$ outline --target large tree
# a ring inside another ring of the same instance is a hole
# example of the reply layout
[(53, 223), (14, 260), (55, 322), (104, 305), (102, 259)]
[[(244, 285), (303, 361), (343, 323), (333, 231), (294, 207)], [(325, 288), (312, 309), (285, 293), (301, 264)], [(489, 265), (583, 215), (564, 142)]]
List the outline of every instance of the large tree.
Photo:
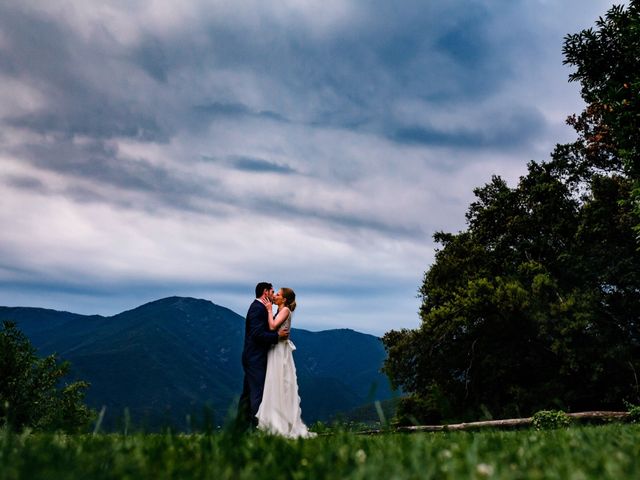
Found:
[(556, 407), (572, 410), (621, 407), (623, 400), (640, 401), (640, 257), (634, 228), (639, 224), (633, 190), (638, 188), (638, 73), (640, 69), (639, 2), (632, 1), (627, 10), (615, 6), (597, 23), (598, 28), (565, 37), (565, 60), (577, 69), (570, 79), (582, 82), (586, 111), (569, 119), (579, 135), (573, 144), (557, 146), (549, 162), (529, 164), (527, 173), (513, 189), (498, 177), (475, 191), (476, 201), (468, 208), (466, 230), (457, 234), (437, 233), (434, 238), (442, 245), (420, 288), (422, 325), (416, 330), (389, 331), (383, 338), (388, 355), (384, 368), (393, 383), (409, 394), (400, 407), (400, 415), (424, 421), (485, 416), (526, 415), (543, 408)]
[(55, 430), (76, 431), (84, 429), (95, 414), (83, 402), (85, 389), (90, 385), (86, 382), (78, 381), (61, 385), (61, 381), (68, 373), (70, 366), (68, 362), (59, 362), (54, 354), (40, 359), (36, 354), (35, 349), (14, 322), (3, 321), (0, 330), (0, 427), (5, 426), (13, 430), (21, 430), (28, 427), (40, 430)]

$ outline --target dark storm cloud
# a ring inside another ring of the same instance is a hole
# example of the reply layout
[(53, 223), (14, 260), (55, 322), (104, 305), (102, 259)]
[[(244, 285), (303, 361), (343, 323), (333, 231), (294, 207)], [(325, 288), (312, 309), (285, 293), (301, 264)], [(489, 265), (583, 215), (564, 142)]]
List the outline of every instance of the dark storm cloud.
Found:
[[(31, 184), (38, 187), (39, 194), (62, 195), (82, 203), (92, 202), (107, 203), (123, 208), (141, 208), (152, 211), (162, 207), (220, 216), (227, 215), (215, 205), (231, 205), (244, 211), (286, 210), (289, 219), (325, 224), (333, 228), (364, 230), (400, 237), (424, 238), (425, 233), (419, 228), (388, 224), (372, 215), (353, 214), (348, 209), (341, 211), (332, 211), (295, 205), (288, 200), (268, 195), (239, 195), (226, 189), (209, 179), (200, 179), (196, 176), (187, 176), (153, 164), (143, 159), (132, 159), (121, 156), (115, 147), (103, 141), (90, 142), (80, 147), (69, 141), (65, 140), (46, 145), (26, 145), (20, 156), (34, 166), (73, 178), (113, 187), (126, 191), (146, 194), (142, 204), (126, 197), (107, 195), (93, 188), (73, 184), (61, 190), (55, 190), (46, 186), (38, 179), (26, 177), (9, 177), (7, 181), (14, 186), (24, 188)], [(232, 167), (239, 170), (260, 173), (274, 173), (288, 175), (298, 173), (288, 165), (250, 157), (233, 157), (227, 160)]]
[[(55, 138), (45, 143), (30, 141), (12, 149), (15, 155), (38, 168), (126, 190), (148, 194), (147, 204), (199, 211), (203, 199), (251, 209), (263, 199), (244, 199), (211, 182), (190, 177), (146, 159), (132, 159), (117, 153), (117, 138), (127, 138), (149, 143), (166, 143), (184, 131), (201, 131), (208, 124), (231, 119), (240, 127), (244, 121), (262, 122), (284, 128), (300, 125), (312, 130), (328, 128), (372, 134), (402, 145), (433, 146), (465, 149), (510, 148), (528, 144), (545, 132), (545, 122), (536, 110), (510, 107), (498, 115), (478, 111), (477, 101), (495, 94), (513, 73), (509, 61), (512, 44), (495, 42), (492, 29), (497, 12), (482, 3), (427, 6), (422, 2), (407, 1), (398, 6), (376, 1), (364, 8), (363, 20), (320, 36), (311, 36), (304, 25), (293, 22), (283, 25), (267, 16), (250, 27), (208, 19), (189, 27), (177, 28), (165, 35), (142, 28), (137, 42), (125, 46), (106, 31), (97, 30), (84, 39), (62, 22), (40, 10), (0, 4), (5, 48), (0, 48), (0, 68), (3, 73), (31, 85), (44, 95), (47, 102), (34, 112), (4, 116), (5, 125)], [(451, 108), (474, 108), (476, 121), (461, 127), (444, 127), (435, 123), (423, 124), (406, 119), (394, 110), (395, 102), (414, 99), (437, 106), (446, 101)], [(243, 153), (240, 145), (222, 156), (230, 168), (251, 173), (297, 174), (302, 170), (287, 164)], [(260, 80), (257, 92), (203, 85), (193, 89), (201, 76), (222, 70), (226, 72), (249, 72)], [(347, 210), (331, 212), (303, 210), (301, 214), (327, 223), (373, 229), (391, 234), (398, 229), (372, 217), (359, 220)], [(64, 193), (78, 200), (110, 201), (106, 196), (83, 185), (69, 185)], [(336, 163), (329, 178), (317, 177), (318, 182), (334, 183), (343, 169), (343, 158), (322, 160)], [(362, 174), (359, 170), (348, 173), (351, 180)], [(73, 142), (78, 135), (89, 139), (83, 143)], [(405, 234), (421, 235), (411, 227)]]
[[(195, 177), (186, 175), (161, 166), (155, 165), (144, 159), (132, 159), (119, 154), (117, 147), (104, 141), (95, 140), (79, 145), (68, 139), (56, 139), (56, 141), (45, 144), (24, 144), (19, 151), (12, 152), (35, 167), (64, 175), (70, 179), (81, 179), (97, 185), (109, 186), (126, 191), (148, 194), (145, 205), (151, 207), (163, 205), (178, 209), (201, 211), (194, 201), (204, 197), (214, 200), (224, 200), (224, 195), (217, 195), (213, 189), (215, 182), (209, 180), (205, 182)], [(63, 193), (73, 198), (84, 201), (104, 201), (122, 205), (122, 199), (109, 197), (89, 188), (77, 185), (73, 185), (67, 189), (55, 193)]]
[(27, 129), (38, 134), (57, 133), (65, 135), (86, 135), (94, 138), (109, 139), (117, 137), (127, 137), (149, 142), (167, 142), (169, 137), (166, 131), (157, 123), (153, 117), (137, 112), (129, 111), (125, 105), (112, 106), (106, 98), (103, 103), (93, 95), (88, 95), (92, 98), (86, 102), (82, 101), (79, 91), (77, 101), (82, 105), (79, 109), (70, 105), (60, 105), (52, 108), (55, 112), (32, 114), (9, 118), (4, 122), (9, 126)]
[(5, 270), (21, 274), (20, 278), (9, 280), (0, 279), (0, 288), (4, 290), (29, 291), (46, 295), (56, 292), (67, 294), (96, 295), (101, 296), (122, 295), (123, 286), (131, 295), (138, 297), (157, 298), (164, 296), (174, 295), (178, 292), (195, 288), (220, 292), (243, 292), (247, 289), (246, 285), (232, 282), (198, 282), (178, 281), (169, 286), (164, 282), (147, 279), (140, 281), (133, 279), (126, 280), (124, 284), (96, 280), (90, 273), (86, 275), (75, 273), (73, 277), (43, 275), (42, 272), (18, 268), (11, 265), (0, 265), (0, 270)]
[(194, 106), (193, 110), (199, 117), (203, 117), (213, 119), (217, 117), (253, 117), (271, 120), (278, 122), (289, 123), (288, 119), (275, 112), (267, 110), (255, 110), (251, 109), (246, 105), (239, 103), (212, 102), (212, 103)]
[(271, 173), (290, 174), (297, 173), (295, 169), (285, 164), (281, 164), (257, 158), (249, 157), (233, 157), (229, 160), (236, 169), (245, 171)]
[(349, 233), (358, 232), (373, 232), (387, 236), (406, 239), (425, 239), (429, 235), (421, 228), (379, 220), (374, 214), (354, 214), (347, 210), (342, 211), (338, 210), (334, 211), (323, 209), (322, 205), (314, 206), (298, 206), (284, 199), (273, 198), (263, 198), (254, 204), (255, 209), (286, 212), (287, 218), (294, 219), (307, 223), (324, 224), (333, 229), (341, 229)]
[(501, 148), (520, 147), (528, 144), (546, 132), (546, 125), (542, 114), (534, 109), (526, 111), (517, 111), (505, 116), (496, 115), (487, 119), (487, 125), (479, 126), (474, 129), (462, 128), (447, 131), (439, 129), (416, 125), (397, 128), (390, 138), (400, 143), (455, 147), (463, 149), (472, 148)]
[[(71, 46), (69, 42), (69, 36), (55, 20), (46, 16), (29, 13), (17, 3), (11, 4), (4, 2), (0, 5), (0, 17), (2, 21), (3, 40), (8, 43), (5, 48), (0, 49), (0, 72), (23, 78), (38, 77), (42, 78), (42, 85), (53, 83), (60, 85), (65, 83), (73, 78), (69, 75), (68, 68), (72, 61)], [(68, 86), (73, 88), (74, 84)]]
[(15, 263), (10, 263), (12, 258), (7, 252), (1, 252), (0, 250), (0, 255), (3, 260), (0, 264), (0, 271), (7, 272), (14, 275), (19, 275), (24, 276), (29, 275), (36, 276), (34, 271), (23, 267), (17, 259), (13, 259)]
[[(372, 49), (378, 61), (379, 72), (392, 75), (394, 80), (389, 86), (391, 95), (405, 94), (431, 102), (457, 104), (473, 101), (499, 91), (504, 82), (514, 75), (509, 60), (509, 48), (515, 45), (497, 44), (492, 37), (492, 21), (498, 15), (482, 3), (450, 2), (427, 6), (422, 2), (409, 2), (400, 9), (380, 5), (384, 12), (377, 19), (384, 21), (384, 25), (375, 25), (370, 34)], [(368, 69), (364, 69), (361, 74), (366, 75)]]
[[(499, 62), (499, 58), (492, 58), (492, 51), (493, 47), (489, 41), (487, 27), (491, 19), (491, 15), (484, 6), (476, 4), (468, 6), (460, 17), (456, 19), (455, 24), (440, 34), (435, 42), (435, 46), (437, 50), (447, 55), (465, 70), (474, 70), (490, 64)], [(507, 64), (502, 65), (507, 70)]]
[[(352, 28), (345, 28), (325, 37), (315, 38), (299, 25), (274, 25), (265, 20), (251, 32), (245, 32), (239, 27), (217, 25), (207, 30), (208, 44), (189, 47), (189, 55), (204, 59), (211, 68), (243, 71), (248, 65), (256, 75), (281, 89), (275, 97), (281, 99), (284, 94), (288, 101), (275, 103), (269, 108), (255, 107), (240, 98), (221, 98), (195, 107), (194, 112), (199, 115), (260, 117), (287, 122), (293, 121), (317, 127), (336, 127), (351, 130), (365, 130), (384, 135), (382, 128), (386, 117), (393, 116), (393, 104), (398, 99), (414, 98), (437, 104), (447, 103), (452, 106), (470, 104), (495, 93), (514, 75), (510, 62), (511, 50), (526, 39), (525, 33), (511, 42), (497, 43), (493, 36), (493, 21), (497, 14), (481, 4), (461, 7), (458, 2), (426, 8), (423, 2), (403, 2), (401, 9), (382, 4), (370, 7), (368, 22), (356, 22)], [(189, 39), (180, 39), (181, 45), (189, 45)], [(272, 98), (265, 91), (267, 103)]]
[(158, 38), (148, 36), (142, 41), (140, 45), (133, 53), (133, 60), (148, 74), (157, 81), (161, 83), (166, 83), (169, 73), (171, 67), (163, 44)]
[(75, 282), (59, 278), (43, 279), (42, 273), (33, 271), (31, 275), (23, 279), (17, 280), (16, 279), (4, 280), (0, 279), (0, 288), (9, 291), (13, 290), (23, 292), (31, 292), (46, 295), (53, 293), (93, 295), (104, 295), (104, 289), (97, 285), (94, 279), (90, 282), (86, 280), (82, 281), (75, 280)]
[[(4, 48), (0, 48), (0, 72), (30, 86), (46, 99), (46, 104), (36, 113), (9, 115), (3, 121), (8, 125), (42, 134), (54, 132), (65, 135), (86, 135), (97, 138), (129, 137), (152, 142), (166, 142), (170, 135), (170, 128), (158, 121), (158, 112), (151, 109), (142, 101), (144, 94), (134, 100), (136, 92), (118, 91), (112, 87), (115, 74), (123, 75), (127, 72), (115, 72), (107, 65), (119, 54), (100, 49), (79, 38), (69, 29), (40, 13), (20, 8), (19, 4), (11, 5), (0, 5), (3, 39), (9, 44)], [(157, 58), (153, 63), (158, 64)]]
[(273, 173), (285, 175), (296, 174), (300, 174), (296, 169), (285, 163), (280, 163), (256, 157), (242, 156), (231, 156), (224, 158), (219, 158), (212, 156), (204, 155), (200, 155), (200, 159), (206, 162), (211, 162), (226, 166), (237, 170), (258, 173)]
[(2, 178), (2, 182), (6, 185), (12, 187), (25, 190), (36, 193), (48, 193), (49, 189), (43, 184), (41, 180), (35, 177), (27, 175), (7, 175)]
[[(8, 6), (0, 7), (10, 48), (0, 50), (0, 64), (4, 72), (37, 86), (47, 97), (48, 104), (38, 112), (7, 117), (6, 124), (43, 134), (53, 132), (103, 139), (126, 137), (148, 142), (168, 142), (178, 129), (223, 117), (250, 118), (286, 123), (294, 122), (314, 127), (327, 127), (369, 132), (402, 142), (452, 144), (459, 138), (464, 144), (480, 146), (490, 143), (470, 131), (458, 136), (413, 125), (401, 125), (403, 119), (394, 119), (393, 104), (398, 97), (420, 99), (435, 103), (465, 104), (496, 91), (510, 76), (508, 46), (492, 44), (490, 29), (493, 12), (478, 3), (460, 10), (456, 5), (427, 8), (420, 3), (408, 2), (401, 9), (379, 4), (381, 11), (368, 22), (344, 29), (324, 38), (312, 38), (302, 27), (292, 24), (282, 27), (266, 21), (248, 33), (240, 26), (216, 24), (198, 26), (205, 34), (206, 41), (195, 42), (192, 30), (175, 31), (169, 36), (146, 34), (128, 51), (118, 51), (118, 42), (106, 34), (96, 34), (87, 41), (76, 37), (72, 30), (41, 13)], [(177, 111), (166, 103), (172, 94), (169, 79), (177, 73), (186, 78), (221, 68), (242, 71), (247, 69), (282, 89), (278, 94), (288, 96), (287, 101), (258, 106), (234, 94), (218, 94), (219, 98), (198, 103), (191, 110)], [(140, 70), (167, 92), (156, 100), (141, 84), (131, 91), (109, 88), (113, 73), (126, 78), (129, 69), (132, 74)], [(103, 69), (103, 78), (85, 74), (90, 71)], [(387, 128), (390, 122), (399, 124), (389, 132)], [(103, 62), (122, 70), (113, 72)]]

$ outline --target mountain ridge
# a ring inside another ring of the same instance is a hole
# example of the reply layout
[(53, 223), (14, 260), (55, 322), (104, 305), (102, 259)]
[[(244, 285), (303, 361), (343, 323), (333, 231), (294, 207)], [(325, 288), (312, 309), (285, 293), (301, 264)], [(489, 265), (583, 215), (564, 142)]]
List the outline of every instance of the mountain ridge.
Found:
[[(242, 389), (241, 353), (244, 336), (244, 318), (227, 308), (208, 300), (171, 295), (110, 316), (77, 314), (70, 312), (31, 307), (0, 307), (0, 320), (14, 320), (42, 355), (54, 353), (72, 364), (72, 377), (85, 379), (92, 384), (87, 393), (87, 403), (94, 408), (107, 407), (106, 425), (115, 426), (124, 409), (128, 408), (133, 419), (139, 418), (149, 428), (169, 424), (177, 428), (185, 427), (185, 416), (197, 417), (207, 405), (213, 410), (217, 422), (221, 423), (234, 404)], [(345, 328), (316, 332), (292, 327), (291, 338), (297, 347), (294, 356), (298, 374), (304, 421), (325, 420), (375, 400), (384, 400), (391, 397), (389, 381), (379, 372), (385, 353), (379, 337)]]

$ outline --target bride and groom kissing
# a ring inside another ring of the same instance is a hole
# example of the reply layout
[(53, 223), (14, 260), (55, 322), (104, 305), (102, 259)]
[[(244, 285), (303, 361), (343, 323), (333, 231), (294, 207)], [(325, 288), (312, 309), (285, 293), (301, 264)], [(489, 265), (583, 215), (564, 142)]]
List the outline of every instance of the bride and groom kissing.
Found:
[[(246, 318), (244, 344), (242, 359), (244, 373), (243, 390), (239, 401), (237, 423), (244, 428), (256, 428), (270, 433), (292, 438), (315, 436), (302, 421), (295, 365), (293, 359), (293, 352), (296, 348), (289, 338), (292, 315), (296, 308), (295, 292), (289, 288), (280, 288), (276, 294), (271, 283), (259, 282), (255, 290), (256, 298), (250, 306)], [(277, 313), (273, 314), (273, 304), (277, 305)]]

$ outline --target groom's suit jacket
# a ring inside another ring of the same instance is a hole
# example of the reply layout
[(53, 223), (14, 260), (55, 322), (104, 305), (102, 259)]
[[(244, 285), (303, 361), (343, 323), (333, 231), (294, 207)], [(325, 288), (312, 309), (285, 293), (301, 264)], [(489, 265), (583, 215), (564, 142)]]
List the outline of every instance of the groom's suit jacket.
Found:
[(266, 370), (267, 356), (270, 346), (277, 343), (279, 339), (277, 332), (269, 330), (267, 310), (262, 302), (257, 299), (250, 305), (246, 318), (245, 325), (245, 330), (244, 347), (242, 357), (244, 367), (255, 367)]

